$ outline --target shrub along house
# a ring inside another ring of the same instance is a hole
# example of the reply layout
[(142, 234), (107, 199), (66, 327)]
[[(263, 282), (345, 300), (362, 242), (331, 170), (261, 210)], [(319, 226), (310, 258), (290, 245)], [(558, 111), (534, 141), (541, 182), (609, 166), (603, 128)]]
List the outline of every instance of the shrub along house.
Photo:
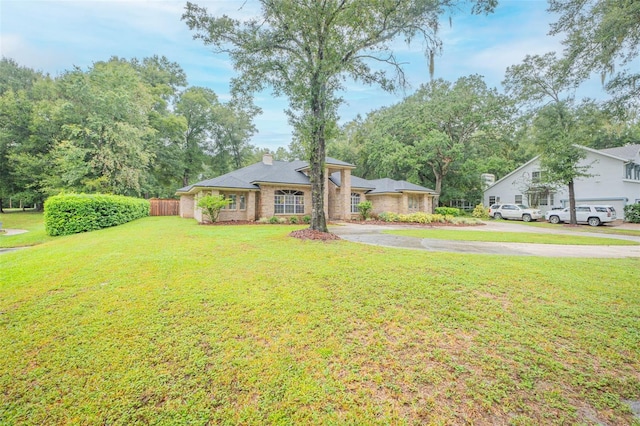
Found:
[[(180, 216), (184, 218), (194, 218), (200, 222), (204, 220), (202, 210), (197, 207), (198, 200), (207, 195), (223, 195), (231, 201), (226, 208), (222, 210), (219, 217), (219, 221), (254, 221), (262, 217), (286, 217), (311, 215), (311, 189), (308, 163), (304, 161), (275, 161), (271, 154), (265, 154), (262, 161), (218, 177), (202, 181), (177, 190), (176, 194), (180, 196)], [(351, 219), (359, 215), (357, 204), (366, 200), (373, 202), (373, 213), (391, 212), (403, 214), (417, 212), (431, 213), (436, 192), (430, 189), (404, 181), (389, 179), (366, 180), (350, 174), (355, 165), (327, 157), (325, 163), (325, 192), (324, 197), (325, 215), (330, 220)]]

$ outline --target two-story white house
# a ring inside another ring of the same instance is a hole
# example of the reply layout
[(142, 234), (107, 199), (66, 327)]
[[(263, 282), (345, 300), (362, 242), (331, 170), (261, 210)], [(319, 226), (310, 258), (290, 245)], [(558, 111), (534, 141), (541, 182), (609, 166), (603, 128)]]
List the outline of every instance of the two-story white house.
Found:
[[(604, 204), (614, 206), (620, 219), (624, 214), (624, 206), (640, 202), (640, 144), (599, 150), (584, 147), (579, 147), (586, 151), (586, 155), (579, 165), (589, 166), (588, 172), (590, 176), (577, 179), (574, 183), (576, 204)], [(554, 207), (564, 207), (569, 205), (568, 187), (562, 186), (554, 188), (543, 185), (544, 180), (541, 171), (539, 157), (535, 157), (512, 172), (497, 181), (485, 189), (483, 202), (486, 207), (496, 203), (517, 203), (539, 208), (544, 212)]]

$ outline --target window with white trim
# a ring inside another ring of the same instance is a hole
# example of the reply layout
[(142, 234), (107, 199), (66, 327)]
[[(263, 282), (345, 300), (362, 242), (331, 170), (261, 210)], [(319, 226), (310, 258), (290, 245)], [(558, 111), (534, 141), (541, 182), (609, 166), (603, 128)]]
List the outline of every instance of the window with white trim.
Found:
[(351, 213), (359, 213), (358, 203), (359, 205), (361, 201), (361, 194), (357, 193), (351, 193)]
[(239, 196), (239, 209), (242, 210), (246, 210), (246, 195), (242, 194), (240, 195)]
[(304, 214), (304, 194), (302, 191), (286, 190), (279, 190), (275, 192), (274, 201), (274, 214)]
[(229, 201), (227, 205), (222, 209), (224, 210), (237, 210), (237, 198), (236, 194), (228, 194), (224, 193), (220, 195), (223, 195), (224, 199)]
[(515, 195), (515, 204), (521, 204), (523, 203), (522, 199), (523, 201), (523, 196), (521, 195)]

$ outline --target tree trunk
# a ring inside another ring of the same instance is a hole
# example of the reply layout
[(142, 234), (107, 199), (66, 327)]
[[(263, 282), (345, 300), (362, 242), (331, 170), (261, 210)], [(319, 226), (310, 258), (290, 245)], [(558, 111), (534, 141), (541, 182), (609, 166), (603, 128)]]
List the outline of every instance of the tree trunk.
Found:
[(310, 229), (322, 232), (328, 232), (324, 210), (325, 172), (325, 156), (326, 152), (325, 145), (325, 108), (323, 96), (325, 92), (325, 87), (317, 77), (312, 79), (311, 90), (311, 103), (312, 119), (310, 135), (311, 139), (310, 166), (310, 175), (312, 198), (312, 211)]
[(311, 152), (310, 165), (310, 175), (312, 198), (312, 209), (310, 229), (323, 232), (328, 232), (324, 210), (324, 205), (325, 155), (325, 142), (323, 137), (319, 137), (314, 147)]
[(435, 175), (435, 190), (437, 194), (433, 197), (432, 213), (434, 213), (436, 208), (439, 206), (439, 201), (440, 195), (442, 188), (442, 183), (443, 179), (441, 175), (438, 173), (434, 173)]
[(576, 225), (577, 223), (576, 210), (575, 193), (574, 188), (574, 183), (573, 179), (568, 182), (569, 195), (570, 217), (570, 224), (572, 225)]

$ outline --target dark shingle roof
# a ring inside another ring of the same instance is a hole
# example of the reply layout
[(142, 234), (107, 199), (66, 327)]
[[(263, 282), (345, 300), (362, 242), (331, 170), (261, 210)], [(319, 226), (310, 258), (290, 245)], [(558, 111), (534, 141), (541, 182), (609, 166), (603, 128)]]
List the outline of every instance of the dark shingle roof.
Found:
[[(254, 164), (211, 179), (204, 180), (177, 190), (177, 193), (186, 193), (195, 188), (228, 188), (258, 190), (260, 183), (273, 183), (303, 185), (310, 185), (309, 177), (301, 171), (308, 167), (308, 162), (297, 160), (292, 162), (274, 161), (271, 166), (260, 162)], [(433, 190), (405, 181), (399, 181), (387, 178), (374, 180), (368, 180), (351, 175), (351, 187), (366, 190), (371, 194), (390, 193), (399, 193), (405, 191), (428, 192), (434, 192)], [(331, 165), (338, 165), (344, 167), (356, 167), (351, 164), (327, 157), (326, 164)], [(340, 186), (340, 172), (334, 172), (329, 179), (338, 186)]]
[(381, 178), (383, 179), (370, 180), (369, 182), (373, 184), (376, 188), (368, 194), (393, 193), (395, 192), (398, 193), (407, 191), (424, 192), (432, 193), (436, 191), (431, 189), (418, 185), (402, 180), (396, 180), (388, 178)]
[[(405, 181), (400, 181), (388, 178), (369, 180), (351, 175), (351, 184), (352, 188), (366, 189), (369, 190), (368, 194), (399, 193), (406, 191), (425, 192), (431, 193), (435, 192), (434, 190)], [(330, 177), (331, 181), (335, 183), (338, 186), (342, 185), (341, 184), (340, 172), (335, 172)]]
[(272, 165), (268, 165), (262, 162), (259, 162), (251, 165), (211, 179), (204, 180), (177, 190), (178, 193), (185, 193), (196, 187), (213, 188), (258, 189), (257, 183), (276, 183), (306, 185), (310, 184), (309, 178), (303, 173), (296, 170), (308, 163), (301, 161), (294, 161), (290, 162), (278, 161), (273, 161)]
[[(375, 189), (375, 186), (369, 181), (365, 179), (351, 175), (351, 184), (352, 188), (371, 190)], [(330, 175), (330, 180), (339, 187), (341, 186), (341, 177), (340, 172), (335, 172)]]
[(216, 187), (227, 188), (250, 189), (259, 189), (257, 186), (240, 178), (233, 175), (233, 172), (225, 175), (219, 176), (215, 178), (210, 179), (199, 182), (190, 187)]

